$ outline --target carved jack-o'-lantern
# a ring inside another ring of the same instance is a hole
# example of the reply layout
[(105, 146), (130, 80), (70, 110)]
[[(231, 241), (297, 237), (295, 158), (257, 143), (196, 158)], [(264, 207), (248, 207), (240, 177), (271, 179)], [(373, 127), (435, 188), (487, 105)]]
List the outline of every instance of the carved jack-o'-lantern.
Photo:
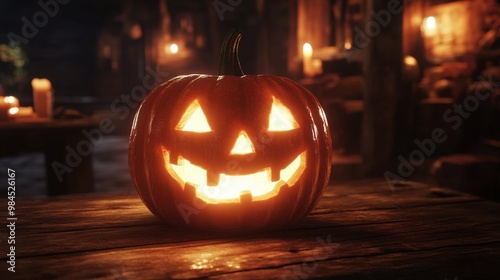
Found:
[(234, 32), (227, 37), (223, 47), (219, 76), (201, 75), (189, 75), (176, 77), (154, 89), (143, 102), (135, 118), (130, 139), (129, 163), (131, 174), (137, 190), (143, 201), (154, 214), (169, 223), (177, 225), (184, 224), (199, 228), (221, 230), (266, 229), (279, 227), (297, 221), (311, 211), (320, 198), (330, 174), (331, 141), (324, 113), (316, 98), (300, 85), (289, 79), (270, 75), (242, 76), (237, 57), (237, 47), (242, 33)]

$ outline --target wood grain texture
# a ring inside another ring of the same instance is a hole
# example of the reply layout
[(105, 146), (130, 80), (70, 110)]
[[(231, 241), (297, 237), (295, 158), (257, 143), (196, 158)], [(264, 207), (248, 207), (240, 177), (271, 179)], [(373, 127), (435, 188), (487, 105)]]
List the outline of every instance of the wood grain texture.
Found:
[[(69, 196), (44, 200), (18, 200), (16, 229), (16, 273), (7, 272), (5, 253), (0, 257), (3, 264), (0, 279), (179, 279), (202, 278), (241, 279), (474, 279), (496, 279), (500, 258), (500, 205), (461, 193), (410, 182), (391, 190), (383, 180), (367, 180), (329, 187), (317, 208), (300, 223), (292, 227), (274, 232), (239, 234), (195, 231), (164, 225), (149, 212), (136, 196), (91, 195)], [(6, 247), (5, 234), (1, 234), (1, 245)], [(6, 217), (3, 211), (0, 216), (5, 221)]]

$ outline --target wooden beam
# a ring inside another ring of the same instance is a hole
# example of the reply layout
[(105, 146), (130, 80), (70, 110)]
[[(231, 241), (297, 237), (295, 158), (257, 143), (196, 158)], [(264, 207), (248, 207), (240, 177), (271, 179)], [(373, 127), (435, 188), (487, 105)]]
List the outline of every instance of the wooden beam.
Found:
[(288, 74), (293, 77), (298, 77), (300, 69), (299, 68), (299, 64), (297, 60), (298, 53), (297, 42), (297, 18), (298, 4), (298, 0), (289, 0), (289, 29), (288, 52), (288, 64), (287, 66), (288, 70)]
[[(392, 156), (394, 143), (395, 112), (401, 81), (402, 41), (402, 12), (396, 13), (390, 13), (390, 19), (385, 27), (375, 19), (372, 12), (389, 11), (388, 3), (397, 2), (402, 10), (402, 3), (396, 0), (382, 1), (368, 0), (367, 5), (368, 9), (367, 20), (363, 26), (355, 31), (354, 35), (353, 48), (362, 49), (365, 55), (364, 64), (365, 89), (364, 96), (365, 107), (362, 134), (363, 171), (366, 176), (381, 176), (388, 167)], [(359, 44), (362, 31), (370, 42), (363, 48), (363, 44)], [(373, 29), (376, 24), (380, 29)]]

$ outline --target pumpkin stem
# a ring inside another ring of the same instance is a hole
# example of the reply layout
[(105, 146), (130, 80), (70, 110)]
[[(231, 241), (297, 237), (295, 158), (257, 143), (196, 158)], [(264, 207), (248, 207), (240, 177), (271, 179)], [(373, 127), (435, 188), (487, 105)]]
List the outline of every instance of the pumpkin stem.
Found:
[(238, 55), (239, 49), (239, 45), (243, 32), (237, 29), (233, 29), (226, 35), (221, 49), (218, 75), (229, 75), (242, 76), (244, 75), (241, 67)]

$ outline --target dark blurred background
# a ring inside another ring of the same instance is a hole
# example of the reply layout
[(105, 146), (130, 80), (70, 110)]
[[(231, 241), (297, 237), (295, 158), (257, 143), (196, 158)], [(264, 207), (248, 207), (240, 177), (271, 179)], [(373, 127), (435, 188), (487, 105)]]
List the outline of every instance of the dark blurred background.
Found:
[[(113, 120), (116, 130), (104, 136), (104, 142), (95, 146), (91, 166), (97, 191), (132, 192), (126, 161), (128, 132), (139, 100), (132, 100), (131, 113), (122, 118), (116, 104), (123, 104), (137, 86), (143, 86), (143, 78), (151, 75), (162, 81), (181, 74), (198, 73), (216, 74), (220, 48), (225, 35), (233, 27), (245, 32), (241, 43), (240, 58), (245, 74), (273, 74), (292, 78), (310, 90), (321, 101), (331, 125), (334, 153), (332, 183), (367, 177), (387, 177), (394, 182), (405, 179), (429, 181), (496, 200), (500, 199), (500, 90), (500, 4), (494, 0), (449, 1), (441, 0), (386, 1), (364, 0), (251, 0), (247, 1), (227, 0), (125, 0), (69, 0), (14, 1), (0, 0), (0, 95), (18, 97), (21, 106), (33, 106), (32, 79), (44, 77), (51, 81), (54, 92), (54, 108), (75, 117)], [(10, 139), (4, 127), (0, 164), (24, 170), (25, 195), (42, 195), (46, 193), (46, 176), (52, 171), (43, 169), (48, 156), (46, 146)], [(436, 128), (442, 129), (447, 136), (445, 143), (435, 143), (435, 149), (428, 156), (415, 141), (431, 138)], [(303, 45), (308, 42), (313, 48), (314, 72), (305, 71)], [(413, 170), (401, 173), (405, 159)], [(488, 98), (478, 100), (476, 92), (483, 92)], [(467, 111), (461, 115), (456, 106), (461, 106)], [(421, 161), (417, 150), (425, 155)]]

